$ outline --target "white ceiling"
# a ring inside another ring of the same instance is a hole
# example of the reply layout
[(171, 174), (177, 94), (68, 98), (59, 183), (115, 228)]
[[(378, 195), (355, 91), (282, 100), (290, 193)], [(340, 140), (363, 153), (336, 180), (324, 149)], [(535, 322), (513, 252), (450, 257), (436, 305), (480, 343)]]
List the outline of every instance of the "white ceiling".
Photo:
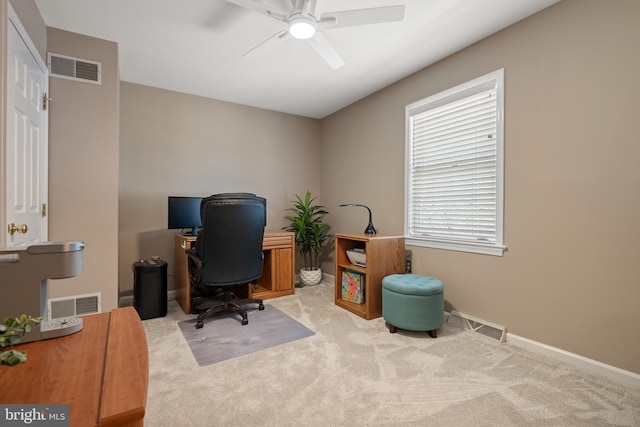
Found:
[[(36, 0), (46, 25), (111, 41), (118, 42), (120, 78), (124, 81), (314, 118), (322, 118), (491, 34), (555, 3), (560, 0), (318, 0), (317, 15), (328, 12), (405, 4), (406, 8), (404, 21), (345, 28), (326, 29), (323, 33), (347, 64), (333, 71), (306, 42), (290, 38), (245, 57), (244, 53), (282, 29), (283, 24), (264, 15), (246, 10), (222, 0)], [(285, 10), (291, 6), (291, 0), (261, 0), (265, 5)]]

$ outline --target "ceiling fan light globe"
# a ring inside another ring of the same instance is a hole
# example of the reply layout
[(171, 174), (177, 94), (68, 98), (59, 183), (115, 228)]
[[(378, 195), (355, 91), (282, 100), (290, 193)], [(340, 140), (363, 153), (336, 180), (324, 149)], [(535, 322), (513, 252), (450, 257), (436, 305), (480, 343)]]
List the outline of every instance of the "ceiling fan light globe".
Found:
[(289, 32), (292, 37), (299, 39), (308, 39), (314, 36), (316, 31), (316, 26), (315, 22), (311, 19), (303, 17), (293, 18), (289, 23)]

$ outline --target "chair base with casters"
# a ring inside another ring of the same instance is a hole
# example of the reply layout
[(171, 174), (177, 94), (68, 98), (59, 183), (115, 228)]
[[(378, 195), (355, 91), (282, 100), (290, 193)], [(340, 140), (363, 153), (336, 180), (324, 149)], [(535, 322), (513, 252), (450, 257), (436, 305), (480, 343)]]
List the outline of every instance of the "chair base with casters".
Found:
[(250, 298), (241, 299), (237, 299), (230, 289), (225, 288), (223, 294), (223, 302), (219, 304), (213, 305), (202, 309), (198, 308), (198, 315), (195, 327), (198, 329), (203, 327), (203, 322), (206, 317), (222, 312), (234, 312), (240, 314), (242, 318), (241, 325), (248, 325), (248, 319), (247, 312), (241, 307), (251, 303), (258, 304), (258, 310), (264, 310), (265, 308), (263, 300)]
[(443, 285), (440, 280), (432, 277), (410, 274), (393, 274), (382, 279), (382, 314), (389, 326), (390, 333), (394, 333), (399, 329), (415, 331), (427, 331), (432, 338), (437, 338), (437, 329), (443, 326), (444, 318), (444, 306)]

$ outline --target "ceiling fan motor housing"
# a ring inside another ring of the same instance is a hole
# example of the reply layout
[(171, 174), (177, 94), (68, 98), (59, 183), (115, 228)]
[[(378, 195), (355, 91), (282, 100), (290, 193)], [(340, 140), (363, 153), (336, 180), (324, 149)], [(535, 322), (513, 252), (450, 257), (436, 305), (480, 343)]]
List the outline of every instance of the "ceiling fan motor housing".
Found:
[(305, 16), (301, 13), (296, 13), (291, 15), (289, 19), (289, 33), (294, 37), (298, 39), (308, 39), (314, 36), (317, 28), (317, 24), (315, 19), (310, 15)]

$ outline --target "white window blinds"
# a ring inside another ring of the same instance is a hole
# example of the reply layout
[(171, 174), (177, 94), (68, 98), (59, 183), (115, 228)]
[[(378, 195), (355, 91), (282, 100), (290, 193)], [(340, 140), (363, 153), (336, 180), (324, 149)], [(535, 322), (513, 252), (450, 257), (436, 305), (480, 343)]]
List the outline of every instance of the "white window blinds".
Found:
[(502, 246), (502, 160), (501, 91), (500, 82), (493, 74), (416, 103), (407, 107), (407, 237), (454, 242), (461, 244)]

